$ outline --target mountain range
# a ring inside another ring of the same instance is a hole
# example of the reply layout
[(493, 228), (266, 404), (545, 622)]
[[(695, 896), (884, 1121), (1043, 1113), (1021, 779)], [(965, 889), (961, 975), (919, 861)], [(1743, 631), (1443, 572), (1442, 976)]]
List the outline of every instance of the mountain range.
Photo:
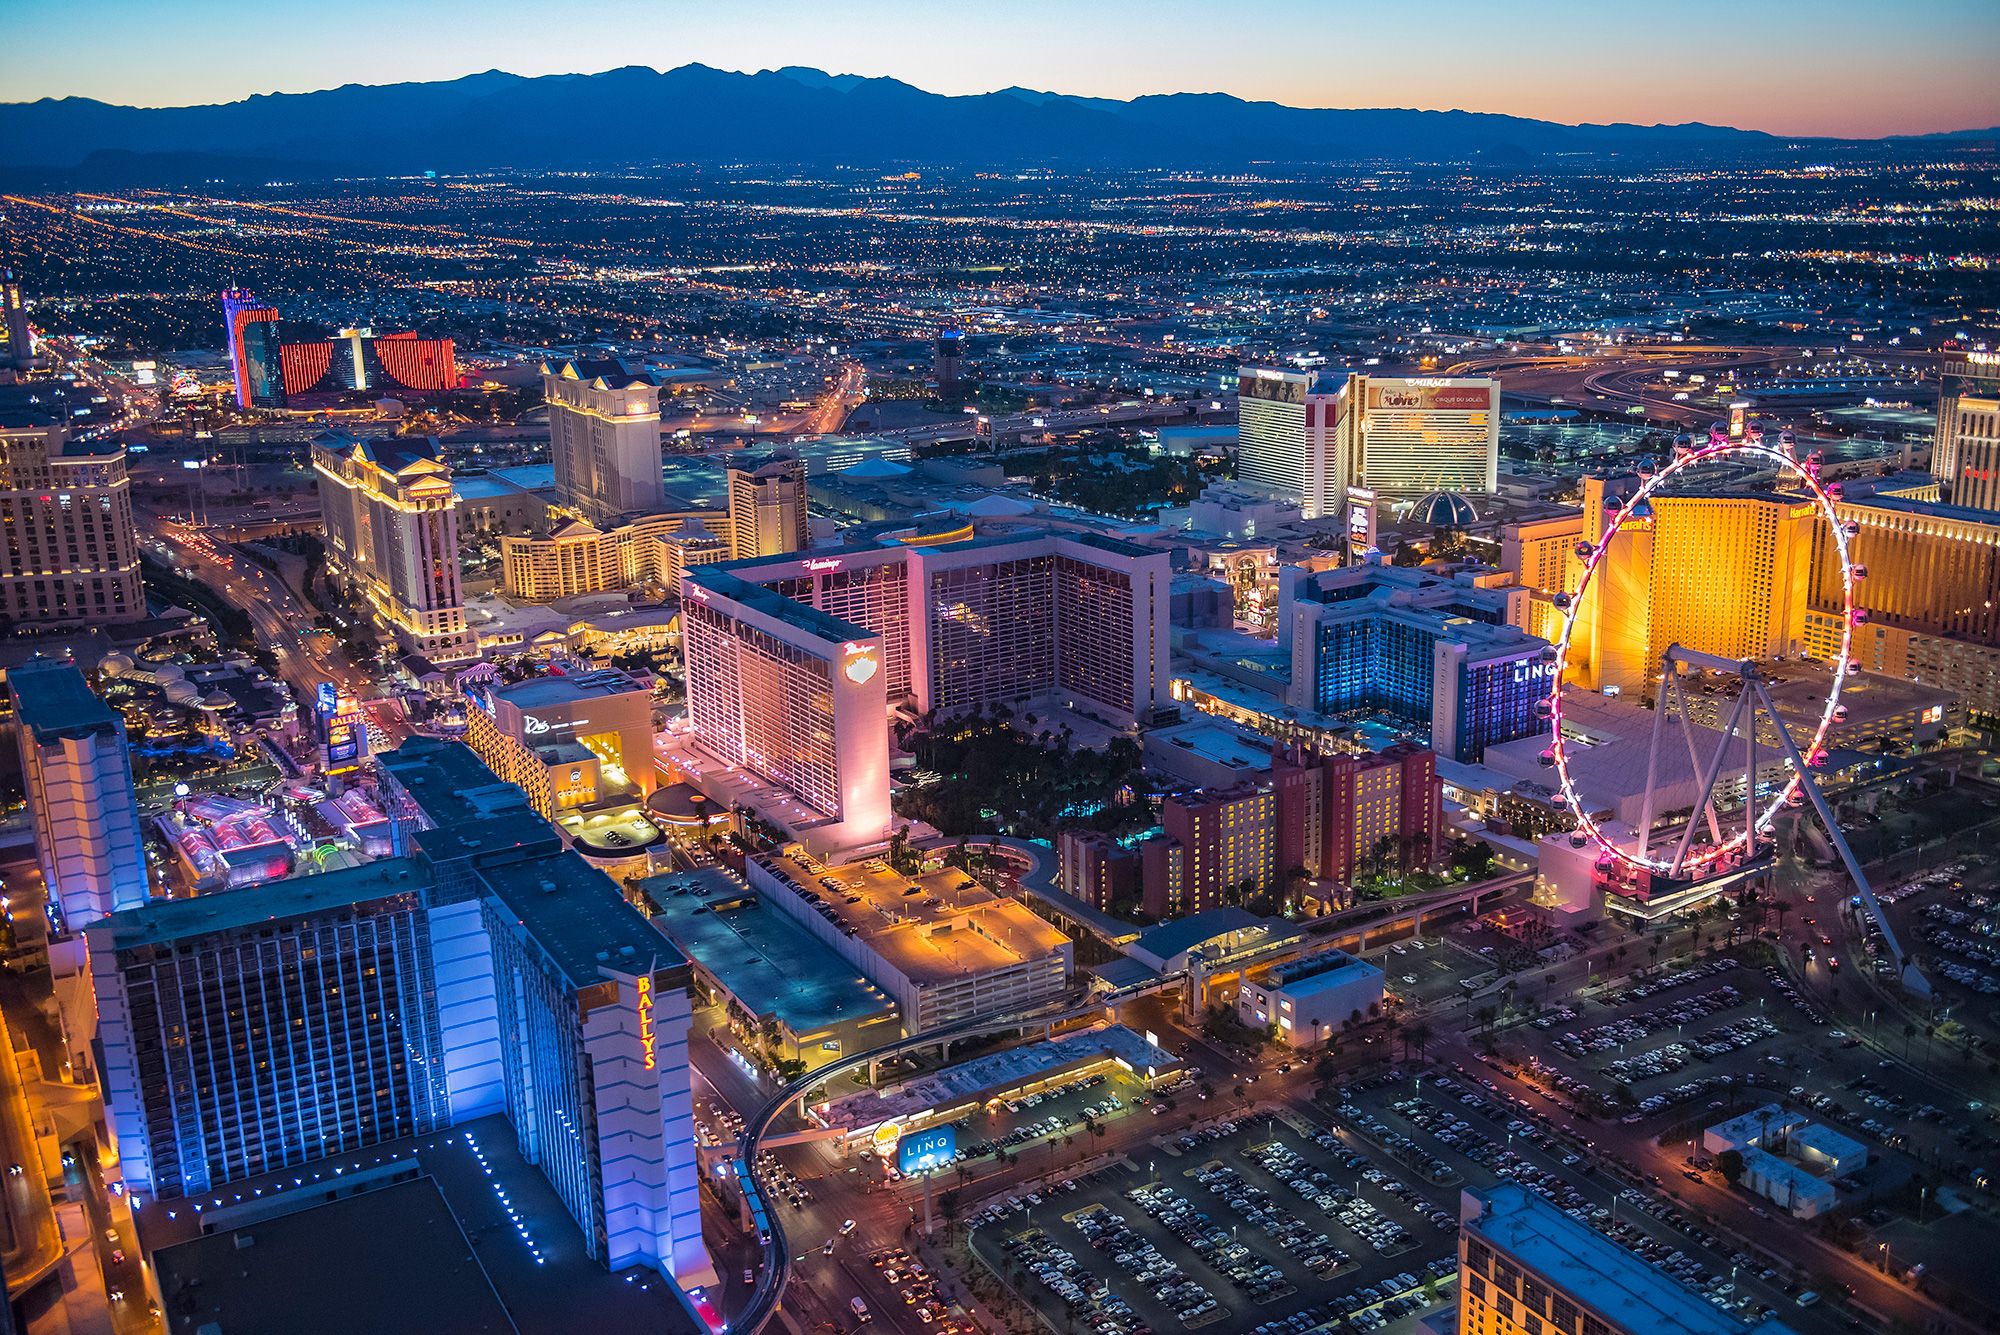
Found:
[(633, 66), (595, 74), (528, 77), (493, 71), (442, 82), (347, 86), (312, 93), (259, 95), (220, 105), (141, 109), (77, 97), (0, 104), (0, 167), (11, 181), (79, 184), (123, 178), (318, 176), (434, 170), (569, 169), (687, 163), (1199, 166), (1372, 160), (1514, 164), (1580, 154), (1670, 159), (1698, 152), (1747, 156), (1835, 145), (1709, 125), (1573, 125), (1488, 113), (1394, 109), (1307, 109), (1219, 94), (1175, 93), (1120, 101), (1011, 88), (987, 94), (947, 97), (900, 82), (793, 67), (746, 74), (692, 64), (665, 71)]

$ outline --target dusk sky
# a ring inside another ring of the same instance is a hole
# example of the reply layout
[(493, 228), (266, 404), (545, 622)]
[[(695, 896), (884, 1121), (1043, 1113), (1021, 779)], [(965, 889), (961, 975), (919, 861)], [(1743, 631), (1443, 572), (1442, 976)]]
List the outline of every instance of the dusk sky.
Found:
[(1866, 136), (2000, 125), (2000, 84), (1990, 73), (2000, 46), (2000, 4), (1992, 0), (1672, 0), (1632, 6), (1609, 0), (1435, 0), (1422, 6), (1385, 0), (846, 0), (574, 0), (355, 0), (308, 6), (261, 0), (0, 0), (0, 99), (79, 95), (116, 103), (170, 105), (236, 100), (252, 93), (449, 78), (494, 67), (530, 76), (697, 62), (740, 71), (802, 63), (837, 72), (891, 76), (939, 93), (983, 92), (1015, 84), (1067, 93), (1119, 97), (1170, 91), (1219, 91), (1302, 106), (1460, 108), (1566, 121), (1709, 122), (1788, 133)]

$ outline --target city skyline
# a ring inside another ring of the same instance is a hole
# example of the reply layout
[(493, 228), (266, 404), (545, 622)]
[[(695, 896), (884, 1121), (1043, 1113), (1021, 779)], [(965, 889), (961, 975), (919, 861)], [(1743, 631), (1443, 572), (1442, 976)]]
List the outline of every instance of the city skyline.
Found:
[[(765, 0), (719, 12), (676, 13), (672, 32), (648, 32), (651, 10), (616, 0), (552, 26), (515, 0), (479, 5), (450, 0), (414, 16), (376, 0), (332, 11), (249, 24), (241, 0), (180, 5), (173, 28), (117, 21), (139, 10), (126, 0), (94, 6), (86, 34), (83, 15), (3, 0), (0, 29), (12, 37), (0, 59), (0, 79), (15, 101), (76, 97), (138, 107), (213, 105), (269, 93), (450, 79), (494, 69), (530, 77), (692, 64), (745, 72), (794, 66), (905, 82), (928, 92), (962, 96), (1018, 87), (1074, 96), (1122, 99), (1178, 92), (1215, 92), (1298, 107), (1467, 110), (1578, 124), (1715, 124), (1796, 136), (1867, 138), (1983, 129), (2000, 124), (2000, 94), (1980, 74), (1983, 54), (2000, 45), (2000, 10), (1955, 0), (1928, 5), (1921, 21), (1855, 0), (1743, 10), (1706, 0), (1665, 11), (1607, 16), (1593, 6), (1555, 2), (1530, 19), (1461, 1), (1429, 8), (1421, 26), (1356, 3), (1321, 6), (1274, 0), (1233, 8), (1226, 25), (1200, 4), (1095, 6), (1086, 14), (1039, 0), (928, 15), (922, 25), (880, 0), (837, 8)], [(1339, 55), (1356, 47), (1387, 52), (1358, 63)], [(406, 40), (377, 40), (386, 22)]]
[[(2000, 1242), (2000, 565), (2000, 101), (1981, 61), (2000, 46), (1993, 4), (1532, 5), (992, 0), (981, 6), (356, 1), (339, 10), (99, 0), (85, 14), (0, 0), (0, 99), (51, 88), (206, 107), (0, 101), (0, 1235), (0, 1334), (367, 1331), (372, 1335), (1008, 1335), (1041, 1327), (1074, 1335), (1981, 1335), (2000, 1326), (1986, 1259)], [(1933, 137), (1807, 137), (1973, 126)]]

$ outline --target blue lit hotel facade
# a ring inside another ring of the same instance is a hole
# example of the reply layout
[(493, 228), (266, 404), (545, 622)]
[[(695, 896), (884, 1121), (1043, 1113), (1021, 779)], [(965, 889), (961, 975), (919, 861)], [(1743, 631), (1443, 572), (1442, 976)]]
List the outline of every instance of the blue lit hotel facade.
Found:
[(219, 1191), (225, 1185), (504, 1112), (526, 1158), (544, 1173), (582, 1232), (587, 1254), (613, 1270), (647, 1266), (689, 1288), (717, 1279), (701, 1239), (687, 1035), (691, 1020), (688, 961), (615, 888), (460, 744), (415, 739), (381, 758), (396, 855), (354, 868), (110, 914), (87, 931), (107, 1114), (128, 1186), (142, 1198), (169, 1202)]
[(1448, 576), (1372, 563), (1314, 574), (1296, 569), (1285, 571), (1280, 610), (1281, 640), (1292, 652), (1287, 705), (1328, 716), (1365, 711), (1386, 713), (1415, 728), (1428, 728), (1430, 747), (1439, 755), (1461, 762), (1477, 762), (1490, 745), (1527, 736), (1546, 727), (1538, 710), (1553, 688), (1548, 643), (1520, 628), (1523, 590), (1483, 586), (1474, 576)]

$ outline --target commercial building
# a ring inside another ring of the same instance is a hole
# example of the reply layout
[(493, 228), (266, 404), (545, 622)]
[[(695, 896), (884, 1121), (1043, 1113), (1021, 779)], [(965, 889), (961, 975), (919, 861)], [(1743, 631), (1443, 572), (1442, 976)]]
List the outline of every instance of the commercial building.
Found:
[(222, 292), (222, 307), (236, 403), (240, 409), (284, 407), (285, 389), (279, 338), (279, 311), (260, 302), (247, 290), (234, 289)]
[(1141, 843), (1143, 911), (1156, 918), (1178, 917), (1201, 912), (1275, 888), (1281, 871), (1277, 859), (1276, 798), (1269, 785), (1245, 784), (1221, 790), (1168, 796), (1161, 803), (1161, 833)]
[(462, 595), (455, 498), (450, 469), (436, 440), (410, 437), (378, 440), (326, 435), (313, 442), (313, 457), (327, 540), (328, 572), (352, 593), (364, 598), (382, 622), (389, 626), (404, 650), (444, 665), (478, 657), (477, 637), (467, 627)]
[(708, 566), (683, 574), (682, 637), (689, 717), (700, 748), (725, 764), (743, 767), (791, 792), (808, 810), (812, 843), (822, 849), (859, 848), (886, 836), (890, 817), (886, 679), (882, 636), (740, 578), (727, 566)]
[[(1865, 670), (1921, 682), (1957, 693), (1975, 718), (2000, 718), (2000, 564), (2000, 513), (1879, 493), (1836, 503), (1841, 522), (1854, 526), (1848, 544), (1850, 559), (1868, 571), (1855, 596), (1868, 609), (1867, 623), (1853, 628), (1849, 654)], [(1822, 524), (1814, 539), (1813, 582), (1804, 628), (1805, 653), (1829, 661), (1840, 652), (1844, 606), (1833, 540)]]
[(1430, 748), (1455, 761), (1478, 761), (1487, 746), (1529, 735), (1544, 727), (1536, 709), (1552, 689), (1549, 643), (1519, 628), (1526, 602), (1523, 590), (1480, 587), (1476, 580), (1368, 563), (1313, 575), (1287, 569), (1280, 604), (1281, 643), (1289, 643), (1292, 665), (1287, 704), (1325, 714), (1367, 711), (1385, 713), (1411, 726), (1428, 728)]
[(1932, 467), (1951, 504), (2000, 513), (2000, 355), (1974, 352), (1943, 366)]
[(732, 462), (727, 471), (729, 534), (734, 558), (741, 559), (773, 556), (802, 551), (810, 545), (810, 530), (807, 506), (806, 463), (794, 454), (778, 454), (767, 458)]
[(128, 1186), (155, 1201), (214, 1192), (231, 1182), (504, 1110), (526, 1158), (540, 1168), (580, 1228), (588, 1254), (612, 1269), (644, 1264), (688, 1287), (717, 1280), (701, 1242), (687, 1038), (691, 1017), (687, 963), (602, 874), (562, 845), (511, 784), (503, 784), (461, 745), (419, 739), (384, 757), (385, 794), (398, 856), (347, 870), (131, 909), (95, 923), (89, 934), (107, 1104)]
[(0, 400), (0, 552), (0, 617), (23, 625), (129, 622), (147, 617), (124, 448), (112, 441), (74, 439), (60, 417), (22, 387)]
[(846, 1144), (893, 1148), (899, 1136), (964, 1118), (995, 1101), (1025, 1098), (1095, 1075), (1127, 1074), (1146, 1089), (1181, 1072), (1184, 1062), (1143, 1035), (1121, 1024), (1099, 1024), (1039, 1042), (1009, 1047), (919, 1075), (894, 1088), (863, 1090), (806, 1107), (808, 1115), (820, 1125), (842, 1130)]
[(630, 372), (614, 359), (545, 363), (541, 369), (545, 402), (548, 406), (558, 503), (594, 525), (608, 525), (622, 516), (654, 513), (665, 509), (660, 433), (659, 387), (648, 377)]
[(960, 330), (942, 330), (936, 337), (933, 347), (933, 383), (940, 393), (949, 394), (955, 392), (963, 374), (964, 337)]
[(922, 547), (893, 542), (824, 555), (803, 554), (699, 567), (682, 575), (683, 648), (694, 737), (707, 754), (782, 786), (827, 824), (810, 836), (817, 848), (858, 847), (885, 834), (888, 819), (886, 718), (889, 702), (947, 713), (1000, 703), (1017, 708), (1071, 708), (1119, 726), (1152, 719), (1169, 696), (1168, 621), (1171, 578), (1168, 555), (1097, 536), (1036, 531)]
[(34, 344), (20, 285), (13, 270), (0, 271), (0, 366), (22, 371), (30, 369), (34, 360)]
[(224, 325), (236, 401), (239, 408), (279, 409), (298, 406), (294, 401), (311, 396), (349, 393), (438, 392), (459, 387), (453, 340), (423, 338), (412, 332), (378, 335), (366, 327), (342, 329), (333, 339), (287, 343), (281, 341), (281, 314), (246, 290), (230, 289), (221, 294)]
[(689, 510), (646, 515), (603, 528), (578, 518), (561, 522), (546, 536), (508, 535), (501, 538), (503, 587), (509, 598), (522, 602), (547, 603), (587, 594), (642, 587), (678, 590), (680, 572), (687, 567), (730, 559), (727, 516), (721, 511)]
[(476, 755), (499, 777), (520, 787), (537, 813), (564, 831), (578, 848), (592, 856), (621, 858), (636, 855), (659, 840), (659, 831), (644, 814), (643, 803), (659, 784), (653, 757), (652, 695), (650, 687), (621, 669), (567, 670), (510, 684), (481, 680), (468, 687), (467, 740)]
[(1110, 911), (1115, 903), (1138, 899), (1141, 886), (1141, 853), (1107, 834), (1093, 830), (1065, 829), (1058, 833), (1059, 885), (1066, 893), (1100, 910)]
[(1313, 403), (1313, 427), (1308, 428), (1308, 400), (1316, 383), (1314, 374), (1267, 368), (1249, 368), (1240, 373), (1237, 479), (1265, 490), (1281, 500), (1295, 498), (1305, 519), (1337, 516), (1343, 497), (1347, 460), (1329, 459), (1318, 420), (1323, 404)]
[(1245, 1026), (1259, 1031), (1275, 1029), (1279, 1038), (1293, 1049), (1315, 1046), (1379, 1010), (1384, 994), (1384, 976), (1380, 968), (1337, 949), (1329, 948), (1312, 952), (1246, 978), (1237, 986), (1237, 1017)]
[[(1658, 676), (1660, 656), (1672, 644), (1736, 660), (1762, 660), (1802, 653), (1815, 531), (1825, 527), (1811, 498), (1756, 492), (1709, 492), (1655, 495), (1649, 515), (1637, 515), (1619, 528), (1602, 558), (1580, 610), (1568, 662), (1574, 683), (1595, 691), (1609, 686), (1638, 693)], [(1600, 543), (1620, 502), (1609, 479), (1585, 479), (1583, 538)]]
[(1276, 792), (1277, 859), (1281, 874), (1302, 868), (1309, 877), (1350, 884), (1363, 874), (1424, 869), (1435, 863), (1443, 836), (1442, 786), (1434, 751), (1403, 743), (1369, 755), (1320, 754), (1297, 742), (1274, 758), (1271, 781)]
[(1285, 498), (1298, 498), (1306, 519), (1337, 517), (1346, 506), (1348, 489), (1411, 495), (1440, 490), (1490, 494), (1497, 489), (1500, 385), (1494, 380), (1384, 377), (1353, 373), (1305, 373), (1253, 367), (1240, 375), (1238, 478)]
[(1573, 1219), (1523, 1186), (1504, 1182), (1481, 1193), (1463, 1192), (1461, 1208), (1458, 1331), (1465, 1335), (1748, 1335), (1789, 1335), (1774, 1318), (1751, 1326), (1589, 1225)]
[(14, 667), (6, 673), (24, 789), (34, 830), (36, 852), (55, 926), (77, 932), (110, 912), (146, 904), (151, 890), (125, 729), (120, 716), (95, 695), (74, 663), (39, 658)]
[(1768, 1104), (1705, 1129), (1702, 1145), (1710, 1154), (1738, 1153), (1744, 1166), (1739, 1184), (1780, 1206), (1795, 1218), (1810, 1219), (1835, 1208), (1839, 1197), (1833, 1180), (1864, 1168), (1869, 1156), (1866, 1146), (1776, 1104)]
[(426, 1002), (432, 966), (428, 920), (410, 863), (392, 860), (260, 888), (162, 902), (103, 919), (88, 931), (103, 1056), (104, 1095), (128, 1184), (164, 1201), (199, 1194), (229, 1183), (450, 1124), (436, 1006)]
[(746, 1046), (763, 1045), (775, 1062), (798, 1062), (809, 1070), (893, 1040), (902, 1033), (896, 1003), (846, 959), (788, 914), (773, 910), (733, 872), (712, 868), (646, 878), (637, 888), (654, 927), (665, 934), (690, 962), (700, 988), (724, 1008), (732, 1027)]
[(411, 332), (377, 335), (368, 328), (342, 329), (334, 339), (281, 345), (283, 406), (304, 407), (297, 401), (316, 395), (415, 393), (435, 393), (459, 387), (453, 339), (425, 339)]
[[(1172, 574), (1169, 554), (1095, 534), (1029, 529), (930, 545), (884, 540), (875, 545), (752, 561), (690, 573), (684, 581), (699, 590), (730, 576), (880, 636), (887, 695), (917, 711), (950, 712), (1001, 703), (1018, 708), (1040, 704), (1083, 709), (1119, 726), (1148, 721), (1170, 702), (1169, 644)], [(684, 588), (683, 602), (700, 601), (700, 593)]]
[(769, 906), (792, 917), (898, 1003), (906, 1031), (917, 1033), (959, 1020), (1020, 1010), (1062, 996), (1068, 988), (1074, 954), (1070, 940), (1017, 901), (991, 892), (963, 872), (951, 869), (908, 878), (875, 861), (830, 867), (795, 846), (783, 853), (753, 855), (746, 867), (748, 881)]

